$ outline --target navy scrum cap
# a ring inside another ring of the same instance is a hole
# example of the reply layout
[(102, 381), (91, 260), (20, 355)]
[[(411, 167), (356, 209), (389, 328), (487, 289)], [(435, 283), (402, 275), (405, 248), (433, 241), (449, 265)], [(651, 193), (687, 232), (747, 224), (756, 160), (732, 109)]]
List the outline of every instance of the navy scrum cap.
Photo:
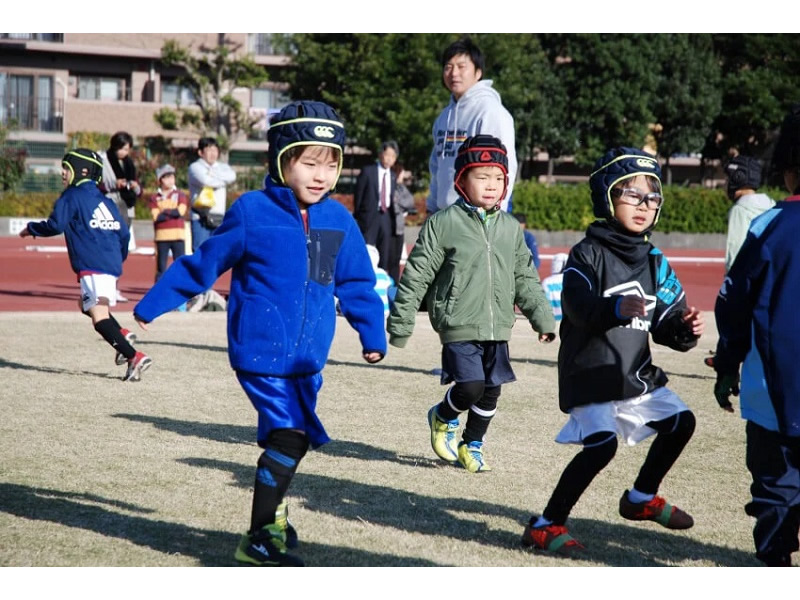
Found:
[[(459, 184), (460, 177), (470, 168), (495, 166), (500, 168), (505, 176), (504, 188), (500, 200), (504, 199), (508, 185), (508, 160), (506, 148), (499, 139), (489, 135), (481, 134), (467, 138), (458, 150), (454, 165), (455, 171), (454, 186), (459, 195), (468, 200), (467, 196)], [(500, 206), (499, 200), (496, 209)]]
[(98, 184), (102, 179), (102, 158), (95, 152), (89, 149), (83, 148), (78, 148), (67, 153), (62, 159), (62, 164), (70, 173), (68, 180), (68, 186), (76, 186), (88, 181), (92, 181)]
[(740, 189), (748, 189), (757, 190), (761, 183), (761, 177), (762, 167), (761, 162), (753, 157), (739, 155), (735, 157), (726, 165), (725, 170), (728, 179), (727, 186), (727, 192), (730, 199), (733, 199), (734, 193)]
[[(611, 195), (611, 189), (620, 182), (642, 175), (655, 178), (658, 182), (658, 188), (661, 189), (661, 170), (655, 157), (639, 149), (627, 147), (618, 147), (608, 151), (595, 164), (589, 181), (590, 185), (594, 216), (601, 218), (614, 219), (614, 210)], [(660, 207), (656, 214), (653, 225), (657, 222), (660, 211)]]
[(344, 126), (334, 109), (325, 103), (314, 101), (296, 101), (286, 106), (271, 119), (267, 137), (268, 142), (269, 174), (273, 180), (281, 184), (285, 184), (280, 162), (282, 154), (291, 148), (299, 146), (325, 146), (339, 150), (339, 165), (337, 173), (337, 181), (342, 168), (344, 148), (346, 139)]

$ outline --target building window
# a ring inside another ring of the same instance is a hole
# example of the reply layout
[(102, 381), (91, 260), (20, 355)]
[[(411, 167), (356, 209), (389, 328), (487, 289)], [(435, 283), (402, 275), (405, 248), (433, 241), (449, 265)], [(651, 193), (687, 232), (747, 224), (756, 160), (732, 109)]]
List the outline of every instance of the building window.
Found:
[(182, 106), (186, 106), (195, 104), (196, 100), (194, 95), (188, 87), (180, 85), (173, 81), (166, 81), (162, 80), (161, 95), (161, 103)]
[(252, 139), (261, 140), (266, 139), (266, 132), (268, 128), (269, 118), (273, 115), (277, 113), (285, 106), (291, 102), (289, 96), (279, 90), (269, 89), (252, 89), (251, 104), (249, 112), (250, 116), (255, 122), (253, 129), (249, 136)]
[(126, 91), (125, 80), (120, 78), (93, 76), (87, 76), (79, 75), (77, 83), (77, 95), (78, 99), (109, 101), (121, 101), (126, 99)]
[(258, 56), (273, 55), (275, 54), (273, 43), (273, 34), (265, 33), (252, 33), (248, 35), (248, 50), (249, 52)]
[(63, 128), (63, 100), (54, 98), (53, 91), (54, 80), (52, 76), (19, 74), (0, 72), (0, 122), (13, 125), (23, 130), (32, 131), (61, 132)]
[(35, 41), (58, 42), (63, 42), (63, 33), (0, 33), (0, 39), (22, 40)]

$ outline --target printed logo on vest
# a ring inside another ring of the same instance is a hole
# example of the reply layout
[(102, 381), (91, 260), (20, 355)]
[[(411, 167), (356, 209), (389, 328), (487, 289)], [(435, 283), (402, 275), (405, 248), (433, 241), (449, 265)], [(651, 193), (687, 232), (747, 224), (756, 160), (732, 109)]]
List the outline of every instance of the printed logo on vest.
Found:
[(90, 220), (89, 225), (91, 228), (107, 230), (120, 230), (121, 226), (119, 222), (115, 220), (113, 216), (104, 203), (101, 202), (95, 209)]

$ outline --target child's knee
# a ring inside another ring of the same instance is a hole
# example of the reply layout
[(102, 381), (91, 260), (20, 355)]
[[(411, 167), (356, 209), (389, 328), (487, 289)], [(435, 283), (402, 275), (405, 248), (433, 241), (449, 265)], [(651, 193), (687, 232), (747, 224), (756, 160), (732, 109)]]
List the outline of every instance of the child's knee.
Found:
[(462, 412), (467, 410), (483, 398), (485, 387), (484, 381), (473, 381), (471, 382), (458, 382), (450, 389), (449, 396), (450, 403), (457, 411)]
[(614, 457), (618, 447), (617, 435), (613, 432), (602, 431), (588, 436), (583, 441), (583, 448), (582, 453), (591, 464), (597, 472), (609, 464)]

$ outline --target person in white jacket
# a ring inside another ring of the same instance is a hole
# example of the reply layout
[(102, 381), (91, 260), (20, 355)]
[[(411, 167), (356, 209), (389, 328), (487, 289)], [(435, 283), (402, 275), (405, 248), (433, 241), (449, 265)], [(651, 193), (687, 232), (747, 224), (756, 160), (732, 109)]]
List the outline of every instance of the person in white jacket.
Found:
[(430, 192), (425, 205), (429, 214), (448, 207), (455, 202), (458, 197), (453, 185), (454, 175), (454, 164), (457, 150), (467, 137), (484, 134), (499, 138), (508, 151), (508, 190), (500, 208), (505, 211), (511, 211), (511, 198), (517, 170), (517, 160), (515, 150), (515, 132), (513, 118), (502, 104), (500, 94), (493, 89), (491, 80), (482, 80), (485, 59), (480, 49), (468, 38), (463, 38), (451, 44), (444, 52), (442, 59), (444, 85), (452, 94), (449, 103), (434, 122), (432, 131), (434, 144), (429, 163), (431, 177)]
[(726, 273), (730, 270), (735, 258), (746, 238), (750, 224), (753, 219), (774, 206), (775, 202), (765, 194), (756, 193), (761, 184), (762, 167), (760, 162), (753, 157), (738, 155), (731, 160), (725, 168), (725, 172), (728, 178), (727, 189), (728, 198), (734, 203), (728, 214), (728, 229), (726, 246), (725, 269)]
[(219, 161), (220, 150), (217, 140), (212, 137), (204, 137), (199, 140), (197, 153), (199, 158), (190, 165), (188, 171), (188, 179), (190, 195), (191, 217), (192, 247), (193, 253), (206, 240), (221, 223), (226, 210), (227, 202), (226, 186), (236, 181), (236, 172), (227, 164)]

